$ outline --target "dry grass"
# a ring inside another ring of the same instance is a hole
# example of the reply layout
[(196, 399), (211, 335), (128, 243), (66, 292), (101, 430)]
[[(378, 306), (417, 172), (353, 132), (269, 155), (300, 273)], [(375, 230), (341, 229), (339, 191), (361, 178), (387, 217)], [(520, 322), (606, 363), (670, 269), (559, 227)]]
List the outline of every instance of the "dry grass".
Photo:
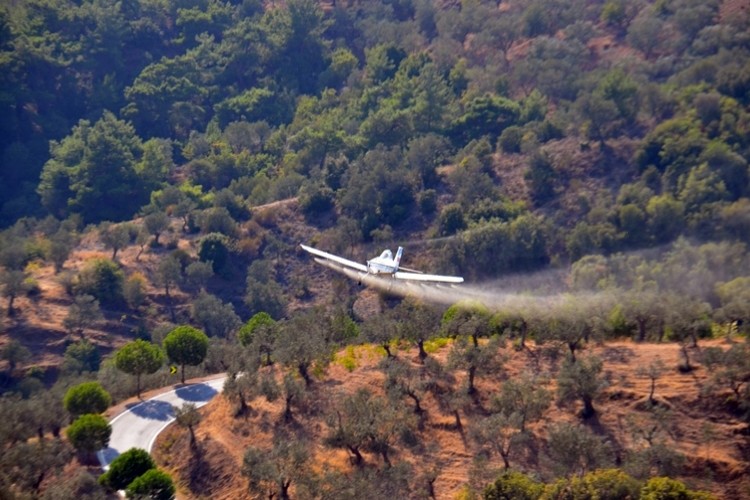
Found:
[[(605, 359), (605, 373), (611, 384), (596, 404), (599, 416), (586, 424), (597, 433), (621, 446), (635, 446), (628, 423), (631, 418), (645, 415), (650, 381), (638, 375), (637, 370), (659, 357), (667, 369), (657, 382), (655, 395), (659, 404), (670, 408), (673, 433), (668, 440), (670, 446), (686, 456), (686, 475), (681, 478), (693, 487), (709, 490), (724, 498), (743, 498), (750, 490), (747, 444), (743, 431), (748, 427), (723, 407), (721, 397), (701, 397), (700, 390), (709, 376), (701, 366), (686, 375), (676, 369), (679, 362), (679, 346), (675, 344), (637, 344), (630, 342), (614, 342), (606, 345), (589, 347), (587, 351)], [(248, 446), (270, 447), (272, 433), (283, 425), (281, 404), (270, 404), (260, 399), (251, 402), (252, 411), (249, 416), (234, 418), (232, 406), (222, 397), (218, 397), (203, 409), (204, 418), (197, 431), (211, 476), (218, 478), (205, 489), (190, 489), (191, 454), (188, 449), (186, 431), (172, 427), (160, 437), (156, 447), (158, 460), (180, 478), (183, 498), (248, 498), (246, 479), (241, 476), (242, 455)], [(428, 414), (419, 435), (422, 445), (412, 448), (398, 445), (392, 460), (410, 462), (414, 469), (414, 476), (435, 468), (440, 472), (434, 485), (437, 498), (455, 498), (469, 480), (477, 447), (467, 436), (454, 428), (452, 416), (441, 413), (431, 396), (423, 402)], [(307, 415), (297, 415), (295, 425), (314, 445), (311, 452), (316, 469), (334, 468), (348, 471), (352, 466), (345, 451), (328, 449), (321, 444), (327, 428), (324, 420), (326, 411), (343, 396), (363, 387), (382, 394), (383, 375), (376, 367), (380, 355), (373, 347), (360, 347), (356, 352), (357, 367), (351, 373), (340, 363), (332, 364), (311, 390), (317, 405), (312, 405)], [(493, 377), (484, 377), (478, 384), (481, 397), (476, 407), (463, 416), (465, 428), (485, 410), (489, 396), (497, 391), (502, 381), (534, 366), (534, 359), (525, 351), (515, 351), (509, 347), (505, 349), (508, 359), (502, 372)], [(532, 425), (539, 448), (544, 449), (548, 425), (562, 421), (578, 422), (577, 406), (562, 408), (551, 402), (543, 420)], [(532, 472), (545, 472), (541, 453), (512, 459), (513, 466)], [(542, 360), (537, 366), (543, 373), (556, 369), (549, 360)], [(399, 351), (399, 356), (416, 362), (415, 351)], [(486, 470), (502, 467), (502, 461), (493, 456)], [(365, 454), (366, 462), (373, 465), (381, 464), (377, 456)], [(725, 341), (703, 342), (703, 348), (709, 344), (726, 347)], [(447, 347), (434, 354), (438, 359), (446, 357)], [(532, 346), (538, 355), (542, 351)]]

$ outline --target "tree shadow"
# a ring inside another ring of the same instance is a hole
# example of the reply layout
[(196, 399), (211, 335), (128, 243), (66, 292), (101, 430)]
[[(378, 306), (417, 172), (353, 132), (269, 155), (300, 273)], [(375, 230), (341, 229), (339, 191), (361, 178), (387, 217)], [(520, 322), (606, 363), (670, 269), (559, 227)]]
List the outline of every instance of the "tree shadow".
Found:
[(196, 384), (193, 384), (182, 386), (176, 389), (175, 394), (184, 400), (191, 402), (206, 402), (213, 398), (218, 392), (216, 389), (204, 383), (200, 383)]
[(623, 346), (606, 346), (603, 350), (601, 356), (605, 362), (627, 363), (634, 357), (635, 353), (631, 348)]
[(153, 400), (140, 403), (134, 403), (126, 406), (128, 409), (138, 416), (143, 418), (155, 420), (166, 421), (174, 417), (174, 413), (172, 405), (164, 401)]
[(99, 462), (102, 466), (104, 468), (108, 467), (111, 462), (120, 455), (119, 451), (111, 447), (107, 447), (107, 448), (99, 450), (97, 453), (97, 457), (99, 460)]
[(610, 444), (614, 463), (618, 466), (621, 464), (622, 456), (625, 450), (623, 444), (618, 440), (616, 435), (612, 430), (608, 428), (600, 421), (598, 413), (595, 414), (587, 418), (581, 420), (581, 423), (586, 426), (595, 434)]

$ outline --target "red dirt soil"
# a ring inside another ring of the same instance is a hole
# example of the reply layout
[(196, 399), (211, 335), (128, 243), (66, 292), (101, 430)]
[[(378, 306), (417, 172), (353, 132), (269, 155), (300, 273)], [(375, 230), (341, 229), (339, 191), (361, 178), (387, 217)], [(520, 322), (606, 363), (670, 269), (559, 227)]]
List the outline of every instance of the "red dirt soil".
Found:
[[(611, 384), (596, 402), (597, 418), (585, 423), (600, 436), (608, 436), (622, 447), (642, 446), (633, 442), (627, 423), (629, 418), (645, 415), (651, 380), (638, 375), (637, 370), (659, 357), (667, 368), (656, 384), (655, 397), (659, 404), (670, 409), (673, 431), (666, 444), (685, 455), (685, 475), (680, 478), (692, 487), (710, 491), (722, 498), (748, 498), (750, 491), (747, 425), (722, 406), (728, 393), (700, 396), (710, 374), (694, 360), (697, 369), (687, 374), (679, 373), (680, 347), (676, 344), (639, 344), (623, 341), (588, 347), (581, 355), (596, 354), (604, 361), (604, 374)], [(283, 425), (281, 404), (258, 399), (250, 402), (251, 416), (234, 418), (232, 405), (223, 397), (218, 397), (201, 410), (204, 418), (195, 431), (205, 456), (198, 464), (189, 449), (187, 430), (172, 426), (159, 437), (154, 449), (157, 461), (171, 472), (178, 482), (180, 498), (248, 499), (247, 478), (241, 475), (243, 453), (248, 446), (270, 447), (273, 430)], [(453, 417), (440, 412), (436, 403), (429, 395), (422, 404), (427, 411), (425, 424), (418, 434), (423, 446), (420, 453), (398, 444), (392, 460), (411, 462), (415, 477), (434, 468), (440, 471), (434, 486), (436, 498), (456, 498), (470, 479), (473, 459), (478, 451), (476, 444), (453, 428)], [(296, 420), (315, 444), (311, 452), (316, 469), (331, 468), (349, 471), (352, 466), (346, 452), (323, 447), (322, 439), (326, 432), (325, 407), (362, 387), (367, 387), (375, 393), (382, 394), (383, 373), (375, 367), (382, 355), (370, 346), (356, 348), (357, 367), (350, 373), (339, 363), (333, 363), (311, 388), (319, 410), (306, 415), (298, 414)], [(507, 360), (501, 373), (480, 379), (477, 384), (481, 398), (480, 405), (486, 406), (490, 396), (497, 392), (503, 381), (531, 368), (534, 360), (529, 352), (541, 353), (542, 349), (532, 345), (529, 351), (516, 351), (509, 346), (504, 349)], [(552, 400), (544, 418), (531, 426), (540, 448), (544, 449), (548, 425), (564, 421), (577, 422), (580, 405), (560, 407)], [(528, 472), (543, 472), (543, 462), (518, 455), (511, 459), (512, 466)], [(484, 470), (490, 473), (479, 481), (492, 480), (491, 469), (502, 469), (502, 461), (494, 454)], [(480, 410), (472, 410), (461, 416), (466, 429), (479, 414)], [(397, 355), (416, 364), (416, 350), (400, 350)], [(714, 344), (724, 348), (729, 345), (724, 339), (701, 342), (701, 349)], [(550, 360), (542, 360), (539, 366), (542, 372), (555, 373)], [(367, 465), (380, 466), (379, 456), (364, 454)], [(449, 348), (445, 347), (432, 355), (444, 361)], [(699, 348), (691, 351), (692, 359), (698, 360)]]

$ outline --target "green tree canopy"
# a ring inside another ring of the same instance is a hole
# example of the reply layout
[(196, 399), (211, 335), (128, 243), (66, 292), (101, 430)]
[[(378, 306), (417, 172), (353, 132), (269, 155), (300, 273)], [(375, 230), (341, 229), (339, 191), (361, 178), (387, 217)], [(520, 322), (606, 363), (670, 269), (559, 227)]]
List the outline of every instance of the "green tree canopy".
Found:
[(8, 362), (8, 373), (12, 376), (17, 366), (27, 360), (31, 357), (31, 351), (27, 348), (18, 340), (12, 339), (0, 348), (0, 358)]
[(242, 474), (249, 478), (249, 487), (252, 493), (274, 498), (278, 493), (280, 499), (289, 499), (289, 488), (293, 485), (303, 481), (307, 474), (310, 455), (303, 442), (283, 436), (287, 439), (276, 439), (272, 449), (266, 450), (259, 448), (251, 447), (246, 450), (243, 460)]
[(150, 470), (155, 468), (156, 464), (147, 451), (137, 448), (131, 448), (117, 456), (110, 464), (108, 469), (99, 479), (100, 483), (112, 490), (116, 491), (125, 489), (129, 485), (137, 478)]
[(240, 329), (238, 333), (238, 339), (243, 346), (249, 346), (253, 340), (256, 330), (260, 328), (273, 328), (276, 322), (270, 315), (264, 312), (258, 312), (249, 319)]
[(85, 371), (94, 372), (98, 371), (101, 360), (101, 356), (96, 345), (85, 339), (71, 344), (66, 349), (64, 355), (64, 365), (66, 370), (79, 373)]
[(156, 500), (173, 500), (176, 489), (170, 475), (163, 471), (158, 469), (151, 469), (134, 479), (125, 489), (126, 493), (129, 498), (146, 498)]
[(119, 303), (122, 299), (124, 274), (119, 265), (111, 260), (104, 258), (96, 258), (86, 263), (80, 274), (76, 290), (82, 294), (87, 294), (98, 300), (101, 304), (112, 305)]
[(111, 403), (111, 397), (107, 391), (97, 382), (85, 382), (70, 388), (66, 393), (63, 400), (65, 409), (74, 417), (85, 414), (95, 414), (102, 413), (108, 408)]
[(44, 205), (54, 214), (63, 216), (72, 213), (80, 213), (86, 221), (95, 222), (103, 220), (122, 220), (132, 216), (135, 212), (149, 198), (144, 185), (136, 170), (136, 164), (142, 153), (142, 144), (133, 127), (129, 123), (119, 120), (110, 112), (104, 112), (102, 118), (92, 125), (88, 120), (81, 120), (68, 136), (60, 142), (53, 142), (51, 146), (51, 159), (45, 164), (38, 189)]
[(507, 499), (526, 500), (535, 500), (540, 498), (544, 489), (544, 485), (519, 472), (511, 471), (506, 471), (491, 484), (484, 489), (483, 496), (484, 500), (503, 500)]
[(103, 416), (95, 414), (86, 414), (77, 418), (67, 429), (67, 436), (73, 446), (80, 452), (86, 454), (90, 454), (107, 446), (111, 435), (112, 428)]
[(118, 370), (136, 376), (136, 388), (137, 396), (140, 397), (140, 380), (142, 375), (156, 372), (164, 364), (164, 355), (159, 347), (141, 339), (138, 339), (127, 344), (118, 350), (115, 354), (115, 364)]
[(193, 302), (191, 310), (191, 318), (204, 329), (207, 334), (213, 337), (218, 337), (227, 338), (234, 334), (241, 323), (239, 318), (234, 310), (234, 306), (230, 303), (224, 303), (219, 298), (204, 291), (201, 291)]
[(186, 365), (196, 366), (203, 362), (206, 356), (208, 349), (208, 338), (205, 333), (193, 327), (187, 325), (183, 325), (176, 328), (169, 333), (163, 341), (164, 349), (170, 361), (180, 365), (181, 367), (181, 380), (184, 385), (185, 380), (184, 371)]
[(602, 361), (593, 355), (585, 358), (574, 361), (566, 358), (558, 378), (558, 397), (563, 401), (569, 401), (580, 398), (584, 406), (581, 416), (585, 418), (591, 417), (596, 413), (593, 402), (600, 392), (607, 384), (600, 376), (603, 366)]
[(81, 295), (77, 295), (68, 310), (68, 313), (63, 320), (63, 325), (69, 332), (76, 332), (81, 338), (83, 335), (83, 331), (94, 324), (94, 323), (103, 319), (103, 315), (100, 308), (98, 300), (91, 295), (85, 294)]

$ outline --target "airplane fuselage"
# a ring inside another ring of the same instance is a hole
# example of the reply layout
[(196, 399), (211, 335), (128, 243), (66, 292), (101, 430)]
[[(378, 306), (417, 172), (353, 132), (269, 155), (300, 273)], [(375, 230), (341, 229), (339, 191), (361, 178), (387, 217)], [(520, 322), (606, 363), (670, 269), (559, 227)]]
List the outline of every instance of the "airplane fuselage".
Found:
[(367, 267), (368, 273), (373, 274), (394, 274), (397, 270), (395, 266), (391, 265), (384, 264), (370, 259), (367, 263)]
[(392, 275), (398, 272), (399, 264), (403, 250), (400, 246), (394, 259), (392, 252), (388, 249), (383, 251), (380, 256), (367, 261), (367, 272), (371, 274), (388, 274)]
[(395, 257), (390, 250), (385, 250), (377, 257), (367, 260), (365, 264), (357, 262), (307, 246), (301, 245), (302, 249), (314, 256), (316, 262), (335, 270), (348, 274), (355, 271), (361, 280), (368, 275), (376, 276), (381, 275), (388, 275), (394, 279), (420, 282), (463, 283), (463, 277), (427, 274), (400, 266), (400, 262), (403, 252), (403, 248), (399, 247)]

